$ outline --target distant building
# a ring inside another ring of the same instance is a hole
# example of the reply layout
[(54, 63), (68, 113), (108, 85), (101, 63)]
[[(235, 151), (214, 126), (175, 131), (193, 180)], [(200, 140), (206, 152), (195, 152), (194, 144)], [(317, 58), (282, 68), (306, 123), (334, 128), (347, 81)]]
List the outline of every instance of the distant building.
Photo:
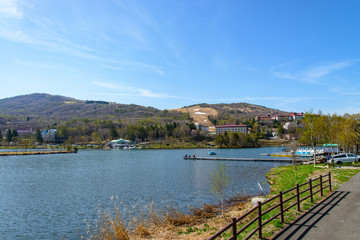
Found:
[(270, 116), (272, 115), (267, 115), (265, 116), (257, 116), (255, 117), (255, 121), (273, 121), (274, 119), (274, 118)]
[(296, 121), (304, 118), (304, 114), (302, 113), (291, 113), (292, 120)]
[(209, 129), (209, 134), (212, 135), (216, 134), (216, 130), (215, 126), (210, 126), (208, 127)]
[(263, 116), (257, 116), (255, 117), (255, 121), (268, 122), (275, 120), (279, 122), (293, 121), (297, 121), (298, 120), (303, 119), (304, 115), (303, 113), (292, 113), (289, 115), (277, 115), (273, 116), (269, 115)]
[(208, 132), (209, 131), (209, 127), (207, 126), (201, 125), (203, 124), (195, 123), (196, 129), (199, 130), (205, 131)]
[(275, 120), (277, 120), (278, 122), (291, 121), (293, 119), (292, 116), (288, 115), (276, 115), (274, 116)]
[(297, 127), (297, 123), (295, 122), (286, 122), (283, 127), (283, 128), (287, 130), (296, 129)]
[(108, 145), (112, 148), (121, 148), (127, 146), (129, 146), (133, 144), (133, 142), (129, 140), (126, 140), (121, 138), (119, 139), (110, 141), (107, 145)]
[(16, 130), (19, 135), (28, 134), (30, 133), (31, 135), (32, 131), (32, 128), (26, 128), (24, 129), (18, 129)]
[(229, 123), (225, 125), (221, 125), (215, 126), (216, 132), (216, 134), (221, 134), (225, 132), (232, 132), (234, 133), (239, 132), (247, 134), (248, 133), (248, 129), (247, 125), (236, 125), (233, 123)]
[(56, 134), (57, 130), (55, 129), (52, 129), (48, 130), (43, 130), (41, 134), (44, 142), (52, 143), (55, 142), (56, 138)]
[(272, 135), (272, 137), (277, 138), (278, 136), (277, 130), (279, 130), (277, 128), (273, 128), (271, 133)]

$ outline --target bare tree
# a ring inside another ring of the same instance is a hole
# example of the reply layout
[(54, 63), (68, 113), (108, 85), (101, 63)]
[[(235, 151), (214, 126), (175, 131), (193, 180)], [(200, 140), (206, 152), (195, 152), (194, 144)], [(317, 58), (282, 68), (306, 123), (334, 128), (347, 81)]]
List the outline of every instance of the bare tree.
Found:
[(218, 162), (214, 170), (211, 174), (211, 191), (214, 195), (218, 197), (220, 201), (222, 214), (224, 217), (224, 203), (225, 193), (226, 189), (230, 183), (228, 173), (227, 175), (227, 170), (226, 166), (222, 163)]
[(290, 150), (292, 161), (293, 159), (294, 170), (296, 170), (296, 163), (298, 156), (297, 152), (296, 154), (298, 147), (299, 149), (299, 145), (297, 141), (292, 141), (290, 145)]

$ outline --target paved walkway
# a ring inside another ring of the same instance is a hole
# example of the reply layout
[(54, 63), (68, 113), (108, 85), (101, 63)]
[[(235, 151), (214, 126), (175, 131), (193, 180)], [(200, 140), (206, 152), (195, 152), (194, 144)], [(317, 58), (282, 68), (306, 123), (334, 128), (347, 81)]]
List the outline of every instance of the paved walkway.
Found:
[(356, 174), (352, 179), (342, 185), (329, 197), (324, 201), (316, 206), (307, 213), (298, 219), (297, 221), (290, 225), (272, 239), (284, 240), (282, 239), (297, 239), (320, 240), (327, 239), (325, 240), (333, 239), (360, 240), (360, 173)]

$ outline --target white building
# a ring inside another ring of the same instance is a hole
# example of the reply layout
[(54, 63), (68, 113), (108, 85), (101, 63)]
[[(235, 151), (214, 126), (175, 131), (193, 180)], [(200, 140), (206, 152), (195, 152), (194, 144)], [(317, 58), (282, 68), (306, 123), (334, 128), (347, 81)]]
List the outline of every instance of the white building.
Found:
[(248, 133), (248, 129), (247, 125), (239, 125), (231, 124), (227, 124), (225, 125), (221, 125), (215, 126), (216, 130), (216, 134), (221, 134), (225, 132), (232, 132), (234, 133), (239, 132), (247, 134)]
[(126, 146), (129, 146), (133, 144), (133, 142), (129, 140), (126, 140), (121, 138), (119, 139), (110, 141), (107, 145), (108, 145), (112, 148), (122, 148)]
[(292, 129), (296, 129), (297, 127), (297, 123), (295, 122), (286, 122), (283, 127), (283, 128), (287, 130)]
[(48, 130), (43, 130), (41, 134), (44, 142), (55, 142), (55, 139), (57, 130), (55, 129), (52, 129)]
[(209, 127), (198, 123), (195, 123), (196, 129), (199, 130), (205, 131), (208, 132), (209, 131)]
[(296, 121), (304, 118), (304, 114), (302, 113), (292, 113), (290, 116), (292, 117), (294, 121)]

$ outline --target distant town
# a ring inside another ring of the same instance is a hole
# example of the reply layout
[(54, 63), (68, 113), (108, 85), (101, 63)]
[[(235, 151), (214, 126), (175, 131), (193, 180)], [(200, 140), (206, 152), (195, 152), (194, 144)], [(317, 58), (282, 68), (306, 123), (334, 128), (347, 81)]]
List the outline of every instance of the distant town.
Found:
[[(133, 125), (133, 134), (130, 133), (127, 125), (123, 132), (120, 124), (117, 129), (112, 122), (108, 122), (109, 133), (104, 135), (97, 132), (92, 132), (89, 138), (83, 136), (79, 138), (78, 133), (73, 128), (67, 127), (68, 123), (57, 128), (38, 129), (26, 128), (9, 128), (0, 130), (1, 141), (2, 145), (38, 145), (47, 144), (50, 146), (53, 144), (70, 144), (74, 146), (97, 147), (107, 147), (114, 148), (133, 147), (137, 145), (149, 146), (152, 141), (156, 144), (163, 142), (169, 145), (170, 139), (178, 138), (183, 141), (207, 142), (207, 146), (216, 146), (217, 142), (217, 136), (229, 134), (239, 134), (252, 135), (252, 143), (242, 143), (241, 146), (256, 146), (259, 138), (271, 140), (283, 139), (286, 140), (295, 140), (299, 137), (295, 130), (302, 127), (301, 121), (304, 117), (304, 113), (291, 113), (287, 115), (267, 115), (257, 116), (251, 119), (245, 120), (243, 124), (237, 124), (234, 122), (227, 122), (221, 125), (212, 125), (209, 120), (207, 125), (195, 122), (186, 123), (182, 125), (175, 122), (155, 127), (152, 125), (144, 127), (141, 133)], [(7, 122), (8, 125), (16, 125), (16, 123)], [(150, 129), (155, 130), (155, 134), (150, 133)], [(158, 135), (154, 128), (157, 128)], [(221, 148), (224, 145), (220, 143)], [(104, 132), (104, 128), (100, 131)]]

